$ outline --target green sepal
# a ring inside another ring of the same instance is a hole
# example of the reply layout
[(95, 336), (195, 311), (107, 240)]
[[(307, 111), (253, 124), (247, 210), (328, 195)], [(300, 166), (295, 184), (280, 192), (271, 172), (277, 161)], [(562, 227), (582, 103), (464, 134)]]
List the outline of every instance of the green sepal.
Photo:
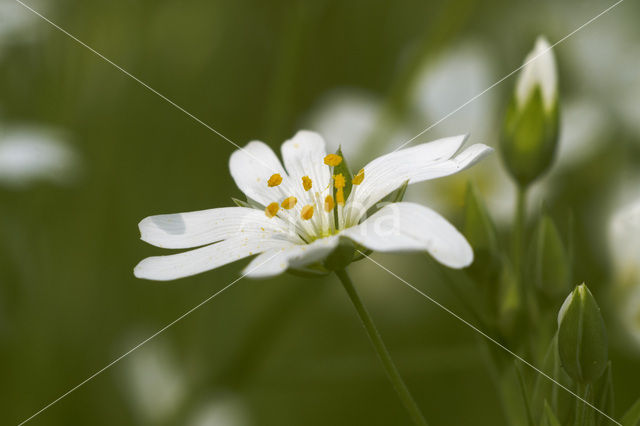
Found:
[(545, 214), (541, 218), (535, 232), (528, 263), (529, 278), (540, 291), (551, 300), (555, 300), (563, 294), (565, 294), (570, 284), (570, 262), (569, 255), (563, 243), (558, 229), (553, 221), (549, 216)]
[(558, 350), (562, 366), (569, 376), (576, 381), (583, 384), (592, 384), (601, 377), (606, 368), (608, 361), (608, 347), (606, 329), (600, 310), (593, 296), (585, 284), (581, 284), (575, 288), (562, 305), (558, 318)]
[(623, 426), (640, 426), (640, 397), (629, 409), (622, 418), (621, 422)]
[(309, 265), (304, 268), (291, 268), (287, 269), (287, 272), (292, 275), (299, 277), (308, 278), (316, 278), (326, 276), (332, 272), (328, 270), (321, 264), (317, 263), (315, 264)]
[(340, 238), (338, 245), (326, 258), (323, 263), (325, 268), (331, 271), (341, 270), (354, 261), (355, 245), (349, 238)]
[(355, 247), (355, 253), (353, 258), (353, 262), (359, 261), (372, 254), (374, 250), (372, 250), (360, 245), (361, 244), (356, 244)]
[[(339, 165), (333, 167), (333, 175), (343, 174), (345, 181), (345, 186), (343, 190), (344, 194), (344, 199), (347, 200), (351, 192), (353, 184), (352, 182), (353, 176), (349, 167), (347, 160), (344, 156), (341, 150), (341, 147), (339, 147), (335, 154), (341, 156), (342, 160)], [(334, 185), (333, 192), (334, 199), (336, 199), (336, 193), (337, 191)]]
[(408, 178), (402, 184), (394, 193), (392, 193), (391, 199), (391, 203), (394, 203), (401, 202), (404, 198), (409, 182)]
[(506, 112), (500, 140), (500, 153), (507, 169), (516, 182), (522, 186), (526, 186), (542, 175), (551, 165), (554, 158), (557, 145), (559, 130), (559, 110), (557, 98), (550, 110), (545, 108), (541, 88), (537, 86), (521, 109), (514, 95)]
[(234, 203), (235, 204), (239, 207), (252, 208), (250, 204), (247, 202), (233, 197), (231, 198)]
[(235, 205), (239, 207), (251, 208), (255, 209), (264, 210), (265, 208), (266, 207), (256, 201), (249, 198), (245, 201), (232, 197), (231, 198), (232, 200)]

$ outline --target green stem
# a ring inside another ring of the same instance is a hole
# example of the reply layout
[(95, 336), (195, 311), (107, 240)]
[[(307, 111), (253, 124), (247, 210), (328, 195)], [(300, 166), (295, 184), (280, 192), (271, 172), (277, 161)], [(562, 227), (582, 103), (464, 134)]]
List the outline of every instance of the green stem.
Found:
[(526, 187), (519, 185), (517, 191), (517, 201), (514, 222), (513, 245), (513, 250), (514, 268), (519, 282), (522, 282), (522, 264), (524, 245), (525, 219), (526, 211), (526, 197), (527, 191)]
[(416, 425), (426, 426), (427, 422), (403, 380), (397, 368), (393, 362), (387, 349), (372, 319), (359, 296), (345, 269), (336, 271), (336, 274), (342, 283), (356, 310), (376, 352), (382, 363), (389, 379), (392, 383), (399, 397)]

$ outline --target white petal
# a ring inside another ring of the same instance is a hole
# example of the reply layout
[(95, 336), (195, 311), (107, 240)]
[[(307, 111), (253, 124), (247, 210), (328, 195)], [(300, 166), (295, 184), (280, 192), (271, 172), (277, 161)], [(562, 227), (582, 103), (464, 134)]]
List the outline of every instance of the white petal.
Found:
[(374, 160), (364, 167), (365, 179), (359, 186), (354, 186), (350, 198), (348, 217), (350, 223), (357, 222), (362, 215), (377, 202), (408, 180), (410, 184), (426, 180), (453, 174), (463, 170), (474, 164), (493, 149), (483, 144), (474, 144), (453, 158), (454, 155), (466, 140), (467, 136), (461, 135), (440, 139), (435, 141), (396, 151), (378, 158)]
[(214, 244), (178, 254), (163, 256), (150, 257), (141, 261), (134, 269), (134, 275), (139, 278), (163, 281), (186, 277), (207, 271), (264, 251), (278, 247), (285, 247), (291, 244), (291, 241), (273, 239), (261, 241), (256, 239), (244, 238), (233, 238)]
[(557, 74), (555, 57), (551, 47), (546, 39), (541, 36), (536, 41), (535, 47), (526, 57), (524, 63), (525, 64), (518, 78), (516, 86), (516, 98), (519, 106), (523, 106), (527, 101), (537, 86), (541, 88), (544, 104), (547, 109), (552, 107), (557, 95)]
[(302, 188), (301, 178), (308, 175), (312, 181), (314, 191), (325, 187), (329, 184), (330, 176), (330, 168), (324, 164), (324, 159), (326, 155), (325, 141), (320, 135), (314, 132), (306, 131), (299, 131), (294, 137), (283, 144), (281, 149), (284, 165), (291, 179), (291, 185), (295, 188)]
[(243, 271), (247, 276), (255, 278), (267, 277), (277, 275), (286, 271), (289, 267), (300, 268), (324, 259), (337, 246), (339, 239), (336, 235), (319, 239), (309, 244), (297, 245), (269, 250), (256, 257)]
[[(256, 238), (264, 240), (269, 238), (275, 234), (288, 234), (288, 226), (278, 217), (268, 218), (262, 210), (240, 207), (229, 207), (182, 213), (151, 216), (144, 219), (138, 224), (142, 240), (159, 247), (175, 249), (196, 247), (236, 236)], [(290, 234), (293, 241), (300, 240), (294, 234)]]
[(343, 231), (343, 235), (372, 250), (383, 252), (408, 251), (427, 251), (439, 262), (452, 268), (462, 268), (471, 264), (473, 260), (473, 251), (463, 235), (458, 232), (455, 227), (433, 210), (418, 204), (402, 202), (391, 204), (383, 208), (357, 226)]
[(279, 173), (283, 178), (286, 178), (286, 174), (278, 158), (271, 148), (264, 143), (259, 141), (253, 141), (241, 149), (234, 151), (230, 158), (229, 164), (230, 172), (239, 189), (250, 198), (257, 201), (265, 206), (274, 201), (278, 198), (279, 190), (277, 187), (269, 188), (267, 184), (268, 179), (274, 174)]

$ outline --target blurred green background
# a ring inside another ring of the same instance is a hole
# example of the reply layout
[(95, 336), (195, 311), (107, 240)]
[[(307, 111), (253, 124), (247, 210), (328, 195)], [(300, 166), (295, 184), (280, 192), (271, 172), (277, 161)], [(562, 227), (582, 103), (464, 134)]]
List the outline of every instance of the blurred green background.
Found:
[[(43, 139), (59, 144), (52, 171), (33, 178), (0, 173), (0, 424), (17, 424), (239, 276), (243, 262), (169, 284), (136, 280), (131, 270), (142, 258), (164, 252), (140, 242), (136, 225), (145, 216), (225, 206), (241, 195), (228, 173), (228, 158), (235, 148), (12, 0), (0, 0), (0, 141)], [(240, 145), (259, 138), (275, 148), (302, 127), (325, 132), (330, 143), (356, 147), (350, 161), (356, 165), (398, 146), (519, 66), (540, 33), (554, 43), (609, 6), (613, 1), (347, 1), (113, 0), (33, 2), (29, 5)], [(243, 280), (32, 420), (30, 424), (153, 425), (382, 425), (410, 423), (336, 278), (307, 280), (287, 275), (263, 281)], [(639, 4), (626, 1), (554, 49), (559, 64), (563, 126), (560, 154), (553, 171), (538, 186), (534, 209), (544, 204), (566, 235), (574, 222), (576, 284), (586, 281), (602, 305), (610, 332), (617, 406), (624, 410), (638, 395), (640, 356), (617, 319), (606, 222), (612, 209), (636, 183), (640, 158)], [(365, 260), (351, 267), (352, 275), (410, 388), (431, 424), (506, 424), (475, 332)], [(417, 185), (407, 196), (430, 203), (460, 226), (463, 188), (469, 179), (479, 186), (499, 223), (509, 223), (512, 191), (495, 155), (484, 166), (451, 179)], [(496, 145), (503, 110), (514, 84), (514, 76), (415, 140), (421, 143), (445, 134), (471, 133), (471, 141)], [(448, 287), (441, 268), (423, 255), (375, 255), (380, 262), (464, 317), (466, 311)]]

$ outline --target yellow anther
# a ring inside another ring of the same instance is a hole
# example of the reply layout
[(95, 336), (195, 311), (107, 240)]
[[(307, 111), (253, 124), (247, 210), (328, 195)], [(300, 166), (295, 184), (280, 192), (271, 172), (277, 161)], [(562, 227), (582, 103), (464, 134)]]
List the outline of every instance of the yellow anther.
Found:
[(305, 205), (302, 209), (301, 214), (301, 218), (304, 220), (308, 220), (312, 218), (314, 211), (314, 207), (311, 205)]
[(270, 218), (275, 217), (279, 210), (279, 204), (276, 202), (272, 202), (272, 203), (268, 205), (265, 209), (265, 215)]
[(365, 175), (364, 174), (364, 169), (362, 169), (353, 177), (352, 181), (353, 185), (357, 185), (361, 184), (364, 179)]
[(345, 179), (344, 177), (341, 173), (333, 176), (334, 180), (334, 185), (336, 189), (344, 188), (345, 186)]
[(304, 176), (303, 175), (302, 180), (303, 187), (305, 191), (309, 191), (312, 187), (312, 181), (308, 176)]
[(274, 174), (269, 178), (267, 183), (269, 187), (274, 187), (280, 185), (282, 181), (283, 180), (281, 175), (279, 173), (275, 173), (277, 174)]
[(327, 212), (331, 212), (333, 209), (335, 205), (332, 195), (327, 195), (324, 202), (324, 210)]
[(339, 165), (342, 161), (342, 157), (336, 154), (328, 154), (324, 159), (324, 164), (334, 167)]
[(297, 201), (296, 197), (292, 196), (291, 196), (287, 198), (281, 203), (281, 207), (288, 210), (289, 209), (293, 208), (296, 205)]
[(338, 188), (336, 192), (336, 200), (337, 204), (342, 205), (344, 205), (345, 204), (343, 188)]

